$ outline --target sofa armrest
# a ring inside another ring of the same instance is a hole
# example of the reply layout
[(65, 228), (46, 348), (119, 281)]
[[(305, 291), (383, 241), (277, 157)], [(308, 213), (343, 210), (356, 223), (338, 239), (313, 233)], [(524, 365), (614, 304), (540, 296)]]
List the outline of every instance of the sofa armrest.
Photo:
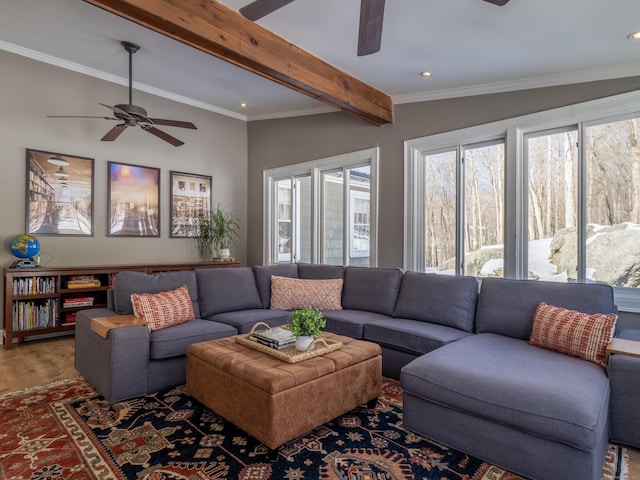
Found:
[(111, 403), (142, 395), (147, 393), (147, 388), (149, 364), (150, 334), (146, 326), (125, 326), (109, 330), (105, 339), (91, 329), (91, 320), (98, 317), (113, 316), (118, 315), (111, 310), (104, 308), (79, 311), (76, 316), (75, 351), (75, 366), (78, 371), (89, 380), (98, 391)]

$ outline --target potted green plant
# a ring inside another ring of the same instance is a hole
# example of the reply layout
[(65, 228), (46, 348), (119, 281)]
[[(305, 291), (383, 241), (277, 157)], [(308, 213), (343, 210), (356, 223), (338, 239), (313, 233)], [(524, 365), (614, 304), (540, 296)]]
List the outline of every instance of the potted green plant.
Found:
[(321, 329), (326, 326), (326, 320), (319, 310), (310, 307), (306, 307), (302, 309), (295, 310), (291, 313), (288, 326), (291, 331), (296, 337), (296, 348), (300, 351), (306, 351), (315, 338), (323, 337)]
[(212, 258), (214, 255), (219, 257), (226, 258), (230, 256), (230, 248), (239, 240), (239, 221), (234, 215), (221, 209), (220, 205), (207, 216), (199, 216), (198, 221), (199, 235), (196, 237), (199, 254), (204, 258)]

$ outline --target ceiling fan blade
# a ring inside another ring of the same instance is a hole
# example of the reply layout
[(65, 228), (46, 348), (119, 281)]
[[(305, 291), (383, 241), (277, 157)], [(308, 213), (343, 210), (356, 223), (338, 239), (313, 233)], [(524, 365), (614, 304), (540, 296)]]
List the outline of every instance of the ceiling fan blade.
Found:
[(493, 4), (499, 6), (503, 6), (507, 4), (509, 0), (484, 0), (486, 1)]
[(294, 0), (256, 0), (240, 9), (239, 12), (246, 18), (253, 21), (257, 20), (288, 4)]
[(152, 126), (141, 126), (144, 130), (148, 132), (177, 147), (182, 145), (185, 143), (178, 139)]
[(176, 127), (194, 129), (198, 129), (193, 123), (189, 122), (172, 120), (153, 118), (148, 118), (148, 120), (154, 124), (159, 125), (171, 126)]
[(117, 120), (119, 119), (113, 117), (99, 116), (67, 116), (51, 115), (47, 115), (47, 118), (96, 118), (110, 120)]
[(358, 50), (358, 56), (365, 56), (379, 51), (381, 46), (383, 20), (384, 12), (385, 0), (361, 0), (360, 21), (359, 27)]
[(126, 118), (133, 118), (130, 114), (116, 107), (110, 106), (102, 103), (98, 103), (101, 105), (113, 111), (113, 112), (123, 116)]
[(102, 137), (101, 141), (113, 141), (127, 128), (127, 124), (118, 124), (113, 127), (104, 137)]

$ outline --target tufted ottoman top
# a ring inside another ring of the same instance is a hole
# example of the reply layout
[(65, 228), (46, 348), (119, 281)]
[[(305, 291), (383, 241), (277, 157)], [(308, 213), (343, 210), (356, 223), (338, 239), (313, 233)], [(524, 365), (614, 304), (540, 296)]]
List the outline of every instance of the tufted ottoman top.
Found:
[(294, 364), (284, 362), (269, 355), (237, 343), (233, 337), (191, 344), (188, 349), (188, 355), (199, 359), (271, 395), (284, 391), (326, 375), (336, 372), (350, 366), (381, 354), (381, 347), (377, 344), (325, 332), (325, 338), (342, 342), (342, 347), (335, 351)]

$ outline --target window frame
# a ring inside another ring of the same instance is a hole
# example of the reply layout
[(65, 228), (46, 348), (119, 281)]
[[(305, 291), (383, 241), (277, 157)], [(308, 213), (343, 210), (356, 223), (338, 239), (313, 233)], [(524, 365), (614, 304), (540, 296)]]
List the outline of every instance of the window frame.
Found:
[[(320, 263), (322, 256), (322, 240), (321, 183), (322, 173), (334, 170), (345, 170), (369, 165), (370, 169), (370, 266), (377, 266), (378, 258), (377, 249), (378, 225), (378, 177), (379, 147), (372, 148), (271, 169), (263, 170), (263, 265), (280, 263), (277, 258), (277, 251), (274, 258), (274, 229), (277, 218), (276, 214), (277, 202), (277, 181), (289, 178), (294, 179), (305, 176), (311, 176), (311, 209), (313, 218), (311, 224), (311, 263)], [(348, 223), (344, 229), (345, 245), (343, 249), (344, 264), (347, 265), (350, 249), (350, 228)], [(345, 206), (345, 212), (344, 219), (350, 219), (350, 208), (346, 201)], [(346, 200), (350, 198), (348, 184), (344, 181), (345, 195)], [(291, 195), (294, 201), (293, 210), (296, 210), (295, 195)], [(299, 261), (294, 257), (291, 262)], [(296, 228), (292, 228), (295, 235)]]
[[(586, 147), (582, 139), (583, 127), (632, 116), (640, 116), (640, 92), (636, 91), (503, 120), (499, 121), (405, 141), (404, 168), (404, 214), (405, 226), (403, 246), (403, 267), (407, 270), (421, 271), (419, 249), (423, 247), (420, 201), (424, 195), (420, 173), (420, 160), (425, 152), (431, 153), (456, 146), (490, 141), (501, 137), (505, 137), (504, 220), (504, 278), (527, 279), (528, 260), (526, 256), (528, 237), (528, 211), (526, 195), (528, 187), (528, 177), (524, 160), (525, 134), (568, 127), (572, 125), (578, 125), (579, 157), (579, 170), (582, 170)], [(613, 286), (616, 302), (621, 311), (640, 312), (640, 289)], [(584, 234), (585, 211), (583, 199), (585, 194), (585, 172), (579, 171), (578, 180), (579, 210), (578, 214), (579, 236), (579, 245), (585, 243)], [(584, 258), (579, 258), (579, 262), (584, 262)]]

